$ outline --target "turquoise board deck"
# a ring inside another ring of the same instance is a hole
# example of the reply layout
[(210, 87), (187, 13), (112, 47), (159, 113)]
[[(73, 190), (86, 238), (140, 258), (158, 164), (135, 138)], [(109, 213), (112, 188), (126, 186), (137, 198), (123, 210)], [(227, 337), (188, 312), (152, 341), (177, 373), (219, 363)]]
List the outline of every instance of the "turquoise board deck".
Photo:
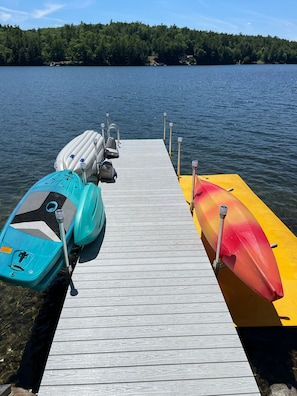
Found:
[(0, 279), (11, 284), (37, 289), (44, 288), (60, 270), (63, 264), (62, 255), (63, 249), (59, 231), (59, 226), (54, 212), (58, 209), (63, 209), (65, 218), (64, 223), (65, 234), (69, 249), (73, 246), (73, 231), (76, 209), (79, 203), (83, 185), (78, 175), (70, 170), (52, 173), (41, 179), (30, 188), (10, 216), (3, 229), (0, 236)]

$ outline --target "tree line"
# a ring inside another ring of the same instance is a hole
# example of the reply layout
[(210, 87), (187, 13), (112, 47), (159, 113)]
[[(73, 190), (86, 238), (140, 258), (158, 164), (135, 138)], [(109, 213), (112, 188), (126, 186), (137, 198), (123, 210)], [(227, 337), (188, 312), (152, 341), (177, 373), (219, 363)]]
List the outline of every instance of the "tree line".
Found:
[(154, 65), (176, 65), (183, 64), (206, 65), (216, 65), (242, 63), (246, 64), (259, 63), (297, 63), (297, 42), (281, 39), (277, 37), (251, 36), (241, 34), (237, 35), (206, 31), (192, 30), (186, 27), (180, 28), (174, 25), (169, 27), (165, 25), (149, 26), (139, 22), (129, 23), (116, 22), (112, 21), (108, 24), (90, 24), (82, 23), (78, 25), (68, 24), (61, 27), (26, 30), (22, 30), (18, 26), (0, 25), (0, 65), (12, 65), (16, 66), (57, 64), (62, 65), (131, 66)]

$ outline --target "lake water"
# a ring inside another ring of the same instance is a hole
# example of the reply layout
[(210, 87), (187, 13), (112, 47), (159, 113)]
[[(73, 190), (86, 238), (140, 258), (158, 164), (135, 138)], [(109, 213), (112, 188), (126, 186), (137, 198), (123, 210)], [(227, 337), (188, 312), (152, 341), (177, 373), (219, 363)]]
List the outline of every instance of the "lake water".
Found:
[(173, 122), (173, 138), (176, 143), (178, 135), (183, 137), (182, 172), (191, 173), (191, 159), (198, 159), (200, 173), (239, 173), (254, 190), (293, 231), (297, 234), (297, 223), (295, 213), (297, 205), (296, 189), (297, 181), (296, 165), (297, 155), (297, 65), (267, 65), (251, 66), (238, 66), (188, 67), (47, 67), (24, 68), (0, 67), (1, 136), (0, 191), (0, 222), (4, 220), (29, 186), (42, 176), (53, 170), (53, 162), (58, 152), (70, 139), (87, 129), (95, 129), (99, 131), (101, 122), (105, 122), (105, 114), (109, 111), (111, 120), (119, 125), (122, 139), (149, 138), (163, 138), (163, 113), (167, 112), (167, 120)]
[[(105, 113), (110, 112), (110, 121), (118, 124), (122, 139), (163, 138), (163, 113), (167, 112), (167, 122), (173, 122), (173, 133), (174, 151), (178, 136), (183, 137), (182, 154), (182, 173), (191, 173), (191, 161), (197, 158), (199, 162), (199, 173), (238, 173), (296, 235), (297, 231), (296, 211), (297, 207), (297, 174), (296, 170), (297, 148), (297, 65), (244, 65), (240, 66), (172, 67), (0, 67), (0, 129), (1, 156), (0, 169), (0, 224), (1, 228), (11, 211), (28, 188), (41, 177), (54, 170), (53, 166), (56, 155), (70, 139), (88, 129), (100, 130), (100, 122), (106, 122)], [(11, 363), (11, 373), (18, 360), (17, 354), (24, 346), (32, 325), (32, 318), (38, 314), (40, 300), (44, 295), (36, 296), (33, 292), (17, 291), (22, 294), (7, 299), (15, 293), (11, 287), (8, 293), (5, 285), (1, 285), (2, 303), (5, 295), (5, 303), (8, 310), (0, 332), (2, 339), (0, 355)], [(11, 347), (16, 338), (6, 339), (7, 329), (25, 326), (21, 311), (26, 318), (27, 333), (22, 345)], [(35, 308), (29, 305), (33, 297), (38, 299)], [(20, 301), (24, 301), (24, 293), (28, 293), (25, 307)], [(2, 377), (7, 378), (6, 371)]]

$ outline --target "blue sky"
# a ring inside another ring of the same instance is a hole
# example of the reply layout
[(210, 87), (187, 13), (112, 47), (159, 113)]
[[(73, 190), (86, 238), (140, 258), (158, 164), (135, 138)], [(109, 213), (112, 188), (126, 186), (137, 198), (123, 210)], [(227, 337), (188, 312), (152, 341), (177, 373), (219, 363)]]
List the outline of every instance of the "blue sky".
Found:
[(273, 36), (297, 41), (297, 0), (291, 0), (168, 0), (45, 0), (0, 0), (0, 24), (18, 25), (23, 29), (27, 29), (47, 27), (57, 27), (65, 24), (96, 23), (108, 24), (112, 20), (116, 22), (141, 22), (150, 26), (162, 24), (169, 26), (174, 24), (181, 28), (185, 26), (193, 29), (238, 34)]

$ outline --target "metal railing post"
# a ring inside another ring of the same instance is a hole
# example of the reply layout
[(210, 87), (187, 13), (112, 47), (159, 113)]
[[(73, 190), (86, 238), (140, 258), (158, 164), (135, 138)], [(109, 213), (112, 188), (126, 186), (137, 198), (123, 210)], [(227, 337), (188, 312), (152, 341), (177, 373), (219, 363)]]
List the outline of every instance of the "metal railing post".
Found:
[(165, 111), (163, 115), (164, 119), (164, 126), (163, 139), (165, 146), (166, 144), (166, 124), (167, 114)]
[(104, 130), (105, 128), (105, 124), (103, 123), (101, 123), (101, 134), (103, 138), (103, 143), (105, 148), (105, 134)]
[(67, 245), (67, 243), (64, 228), (64, 213), (63, 209), (57, 209), (55, 212), (55, 216), (57, 221), (59, 225), (59, 229), (63, 250), (65, 262), (67, 275), (69, 280), (71, 291), (70, 289), (70, 294), (73, 296), (77, 295), (78, 293), (77, 289), (75, 287), (73, 282), (71, 278), (72, 268), (70, 265), (69, 260)]
[(216, 255), (215, 259), (213, 263), (213, 267), (216, 275), (218, 275), (218, 273), (220, 266), (220, 257), (221, 247), (223, 232), (224, 220), (227, 214), (228, 208), (227, 206), (222, 205), (220, 208), (219, 217), (220, 215), (220, 220), (218, 236), (217, 247), (216, 251)]
[(196, 174), (198, 166), (198, 160), (193, 160), (192, 163), (192, 189), (191, 196), (190, 211), (193, 212), (194, 208), (194, 199), (195, 195), (196, 179)]
[(172, 157), (172, 134), (173, 124), (171, 121), (169, 124), (170, 129), (169, 144), (169, 154), (171, 160)]
[(110, 117), (109, 113), (106, 113), (106, 117), (107, 129), (109, 128), (109, 123), (110, 125), (109, 121), (109, 117)]
[(182, 141), (182, 137), (178, 137), (178, 154), (177, 169), (177, 173), (178, 179), (180, 179), (180, 175), (181, 159), (181, 151)]

